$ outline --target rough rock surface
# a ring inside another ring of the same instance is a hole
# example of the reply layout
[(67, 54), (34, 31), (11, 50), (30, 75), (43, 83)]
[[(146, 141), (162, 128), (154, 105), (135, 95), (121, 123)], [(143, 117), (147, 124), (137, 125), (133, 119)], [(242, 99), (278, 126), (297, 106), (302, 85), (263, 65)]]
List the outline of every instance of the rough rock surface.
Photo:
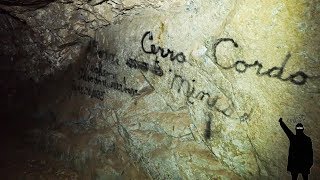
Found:
[(315, 180), (320, 174), (319, 158), (320, 71), (319, 61), (320, 53), (319, 19), (320, 4), (319, 0), (307, 1), (287, 1), (221, 0), (217, 1), (203, 0), (144, 1), (122, 0), (60, 0), (51, 2), (37, 1), (23, 4), (0, 1), (2, 46), (0, 54), (10, 71), (19, 72), (20, 79), (31, 79), (38, 92), (31, 98), (35, 103), (32, 115), (33, 120), (44, 124), (38, 128), (30, 130), (27, 137), (42, 151), (48, 152), (87, 176), (97, 179), (116, 178), (191, 179), (282, 179), (289, 178), (286, 167), (289, 142), (279, 126), (278, 120), (281, 116), (292, 130), (297, 122), (302, 122), (313, 142), (314, 162), (310, 178)]

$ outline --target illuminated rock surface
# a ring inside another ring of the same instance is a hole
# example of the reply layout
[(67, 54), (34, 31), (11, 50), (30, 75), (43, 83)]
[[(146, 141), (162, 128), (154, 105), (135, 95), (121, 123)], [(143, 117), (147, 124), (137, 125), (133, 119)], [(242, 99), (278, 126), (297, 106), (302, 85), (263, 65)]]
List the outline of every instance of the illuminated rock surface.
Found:
[(207, 0), (141, 1), (126, 0), (76, 1), (61, 0), (37, 5), (13, 6), (3, 1), (0, 6), (3, 11), (1, 19), (5, 25), (1, 28), (3, 36), (1, 57), (17, 71), (21, 72), (21, 79), (30, 79), (38, 89), (29, 98), (33, 100), (32, 115), (33, 120), (43, 125), (29, 130), (26, 137), (42, 152), (47, 152), (76, 170), (83, 177), (101, 179), (116, 178), (155, 179), (288, 179), (286, 167), (289, 142), (277, 121), (281, 116), (292, 130), (297, 122), (302, 122), (313, 142), (314, 162), (310, 178), (315, 180), (319, 173), (319, 118), (320, 110), (319, 21), (320, 1), (277, 1), (259, 2), (252, 0), (233, 1), (223, 0), (214, 2)]

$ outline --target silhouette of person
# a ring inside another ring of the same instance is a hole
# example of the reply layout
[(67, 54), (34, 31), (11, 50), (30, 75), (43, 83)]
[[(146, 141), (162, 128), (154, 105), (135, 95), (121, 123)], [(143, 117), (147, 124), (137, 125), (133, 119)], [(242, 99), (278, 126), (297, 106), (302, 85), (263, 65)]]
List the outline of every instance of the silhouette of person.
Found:
[(297, 124), (295, 130), (296, 128), (296, 135), (294, 135), (292, 131), (288, 128), (281, 118), (279, 119), (280, 125), (286, 134), (290, 141), (288, 160), (287, 171), (291, 172), (292, 180), (296, 180), (298, 178), (298, 174), (301, 173), (304, 180), (307, 180), (310, 173), (310, 168), (312, 167), (313, 163), (313, 155), (312, 142), (310, 138), (303, 133), (304, 128), (302, 124), (300, 123)]

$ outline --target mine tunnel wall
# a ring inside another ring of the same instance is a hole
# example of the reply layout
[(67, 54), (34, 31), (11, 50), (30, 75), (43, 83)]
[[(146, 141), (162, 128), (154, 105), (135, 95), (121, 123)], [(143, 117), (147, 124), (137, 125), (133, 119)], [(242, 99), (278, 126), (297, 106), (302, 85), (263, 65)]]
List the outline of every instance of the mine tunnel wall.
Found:
[(307, 135), (312, 139), (314, 160), (310, 178), (315, 180), (319, 173), (319, 106), (319, 36), (317, 31), (319, 10), (311, 3), (320, 4), (316, 1), (294, 3), (287, 1), (256, 2), (251, 0), (233, 1), (153, 1), (62, 1), (32, 1), (28, 2), (12, 1), (0, 1), (1, 75), (2, 113), (4, 114), (2, 135), (8, 145), (15, 137), (36, 152), (43, 152), (73, 169), (84, 179), (123, 178), (154, 179), (249, 179), (272, 178), (291, 179), (286, 170), (289, 142), (278, 121), (281, 116), (292, 131), (298, 122), (303, 123)]

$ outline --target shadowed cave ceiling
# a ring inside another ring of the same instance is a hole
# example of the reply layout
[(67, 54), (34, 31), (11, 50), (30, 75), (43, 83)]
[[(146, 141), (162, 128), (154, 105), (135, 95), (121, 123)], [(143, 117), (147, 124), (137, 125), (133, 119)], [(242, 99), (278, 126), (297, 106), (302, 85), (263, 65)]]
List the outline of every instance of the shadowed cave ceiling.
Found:
[[(171, 0), (38, 0), (19, 1), (0, 0), (0, 33), (1, 81), (3, 124), (3, 135), (9, 155), (3, 154), (5, 162), (1, 171), (11, 177), (84, 179), (291, 179), (286, 170), (289, 142), (277, 121), (281, 116), (292, 131), (299, 121), (304, 125), (306, 134), (313, 140), (314, 164), (311, 170), (310, 179), (316, 179), (320, 175), (319, 162), (320, 158), (319, 123), (320, 105), (319, 26), (320, 0), (304, 1), (275, 0), (265, 1), (243, 0)], [(17, 164), (23, 161), (20, 166), (33, 164), (44, 168), (36, 174), (34, 168), (24, 174), (8, 165), (8, 161)], [(29, 150), (31, 156), (21, 158), (12, 151), (14, 141)], [(50, 162), (53, 167), (51, 171), (42, 170), (50, 167)]]

